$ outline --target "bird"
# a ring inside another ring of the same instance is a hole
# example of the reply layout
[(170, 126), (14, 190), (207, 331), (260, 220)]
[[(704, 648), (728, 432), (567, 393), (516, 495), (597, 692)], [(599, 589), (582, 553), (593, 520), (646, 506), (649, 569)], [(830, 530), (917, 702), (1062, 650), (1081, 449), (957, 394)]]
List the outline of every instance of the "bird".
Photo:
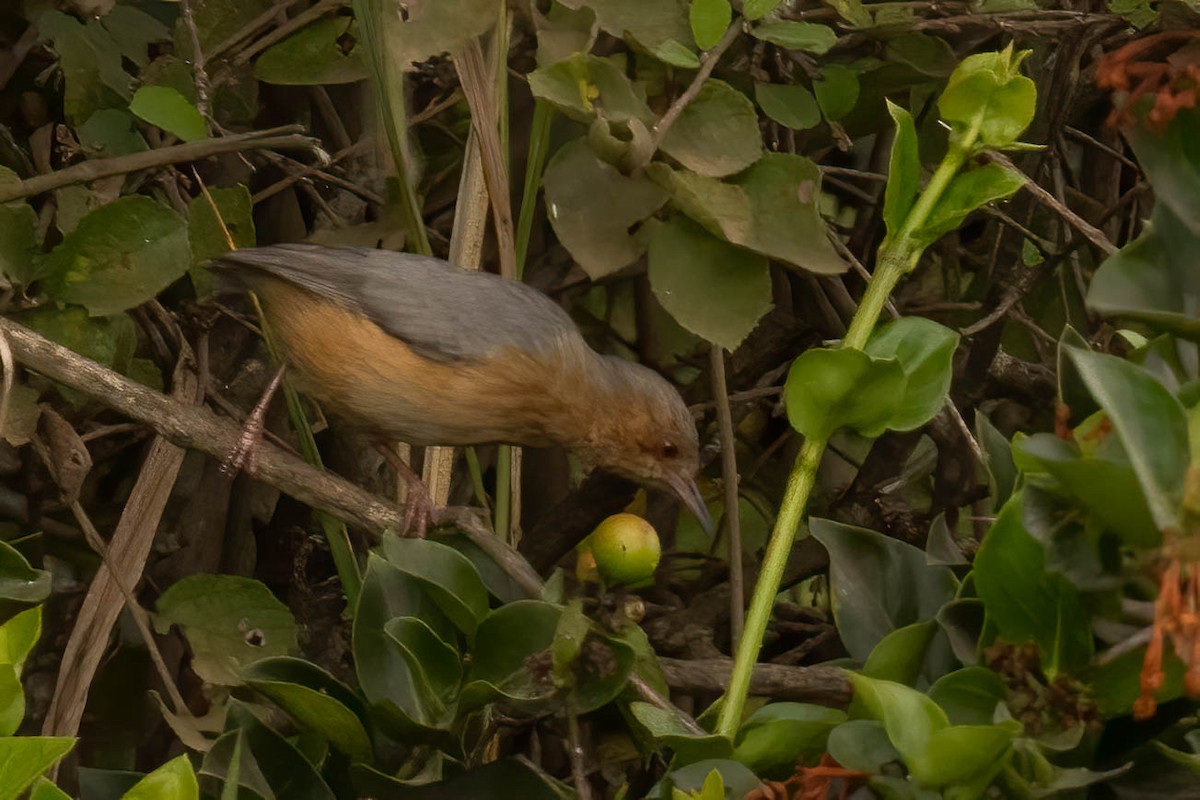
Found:
[[(505, 444), (538, 447), (560, 445), (577, 455), (586, 469), (602, 468), (640, 484), (674, 493), (710, 532), (713, 523), (695, 479), (700, 463), (696, 425), (677, 389), (658, 373), (636, 362), (592, 350), (562, 307), (528, 284), (465, 268), (434, 257), (379, 249), (293, 244), (236, 249), (216, 259), (212, 266), (255, 292), (296, 388), (319, 402), (330, 415), (367, 432), (377, 443), (400, 440), (415, 445)], [(243, 468), (260, 434), (265, 405), (283, 375), (279, 372), (246, 426), (241, 449), (231, 457), (235, 468)], [(410, 485), (424, 491), (418, 477), (386, 447), (379, 447)]]

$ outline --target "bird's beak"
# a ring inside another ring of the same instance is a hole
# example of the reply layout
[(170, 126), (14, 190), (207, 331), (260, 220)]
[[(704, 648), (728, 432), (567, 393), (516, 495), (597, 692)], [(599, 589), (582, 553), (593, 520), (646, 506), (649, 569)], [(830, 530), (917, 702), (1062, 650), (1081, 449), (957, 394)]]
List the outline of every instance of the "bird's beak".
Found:
[(683, 503), (694, 515), (701, 524), (703, 528), (711, 537), (715, 532), (715, 525), (696, 483), (693, 478), (670, 474), (667, 478), (667, 482)]

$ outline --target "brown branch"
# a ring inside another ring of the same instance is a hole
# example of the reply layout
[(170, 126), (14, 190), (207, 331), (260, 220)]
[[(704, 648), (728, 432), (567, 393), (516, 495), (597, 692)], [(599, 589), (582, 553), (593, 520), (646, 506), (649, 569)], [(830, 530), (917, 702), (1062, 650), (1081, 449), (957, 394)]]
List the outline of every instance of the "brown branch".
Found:
[[(755, 666), (749, 690), (752, 694), (787, 700), (815, 703), (832, 707), (846, 707), (850, 701), (853, 691), (842, 669), (824, 666), (804, 667), (760, 663)], [(691, 660), (660, 658), (660, 664), (667, 682), (671, 688), (686, 692), (704, 692), (723, 693), (727, 688), (732, 672), (733, 661), (727, 658)]]
[(220, 154), (256, 149), (314, 149), (314, 140), (300, 134), (304, 129), (300, 126), (292, 125), (261, 131), (257, 131), (185, 143), (111, 158), (93, 159), (16, 183), (0, 185), (0, 203), (40, 194), (66, 186), (168, 165), (195, 161)]
[(738, 483), (739, 479), (736, 457), (736, 445), (726, 379), (724, 348), (713, 343), (710, 347), (712, 386), (716, 407), (721, 448), (722, 478), (724, 486), (724, 518), (728, 534), (729, 547), (730, 609), (730, 634), (732, 642), (740, 642), (744, 623), (745, 607), (741, 528), (740, 524)]

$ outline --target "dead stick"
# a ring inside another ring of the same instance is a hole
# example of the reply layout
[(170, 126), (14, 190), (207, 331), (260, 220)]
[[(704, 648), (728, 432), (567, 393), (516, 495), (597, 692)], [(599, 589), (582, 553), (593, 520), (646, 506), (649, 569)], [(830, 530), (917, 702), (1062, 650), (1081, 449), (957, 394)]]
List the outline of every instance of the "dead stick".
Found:
[(0, 203), (40, 194), (66, 186), (168, 165), (195, 161), (219, 154), (255, 149), (314, 149), (314, 140), (298, 134), (304, 129), (300, 126), (285, 126), (280, 128), (232, 135), (186, 143), (110, 158), (88, 160), (56, 171), (32, 177), (18, 183), (0, 184)]

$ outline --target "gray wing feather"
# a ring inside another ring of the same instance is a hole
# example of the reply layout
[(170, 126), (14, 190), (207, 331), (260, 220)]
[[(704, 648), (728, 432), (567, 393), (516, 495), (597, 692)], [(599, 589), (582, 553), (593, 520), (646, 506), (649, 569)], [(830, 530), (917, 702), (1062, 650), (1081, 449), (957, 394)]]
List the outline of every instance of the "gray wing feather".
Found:
[(376, 249), (286, 244), (233, 251), (218, 259), (217, 266), (258, 270), (300, 286), (365, 316), (424, 356), (441, 361), (476, 360), (507, 346), (538, 354), (555, 346), (565, 337), (579, 337), (571, 318), (549, 298), (529, 286), (486, 273), (463, 269), (436, 258)]

